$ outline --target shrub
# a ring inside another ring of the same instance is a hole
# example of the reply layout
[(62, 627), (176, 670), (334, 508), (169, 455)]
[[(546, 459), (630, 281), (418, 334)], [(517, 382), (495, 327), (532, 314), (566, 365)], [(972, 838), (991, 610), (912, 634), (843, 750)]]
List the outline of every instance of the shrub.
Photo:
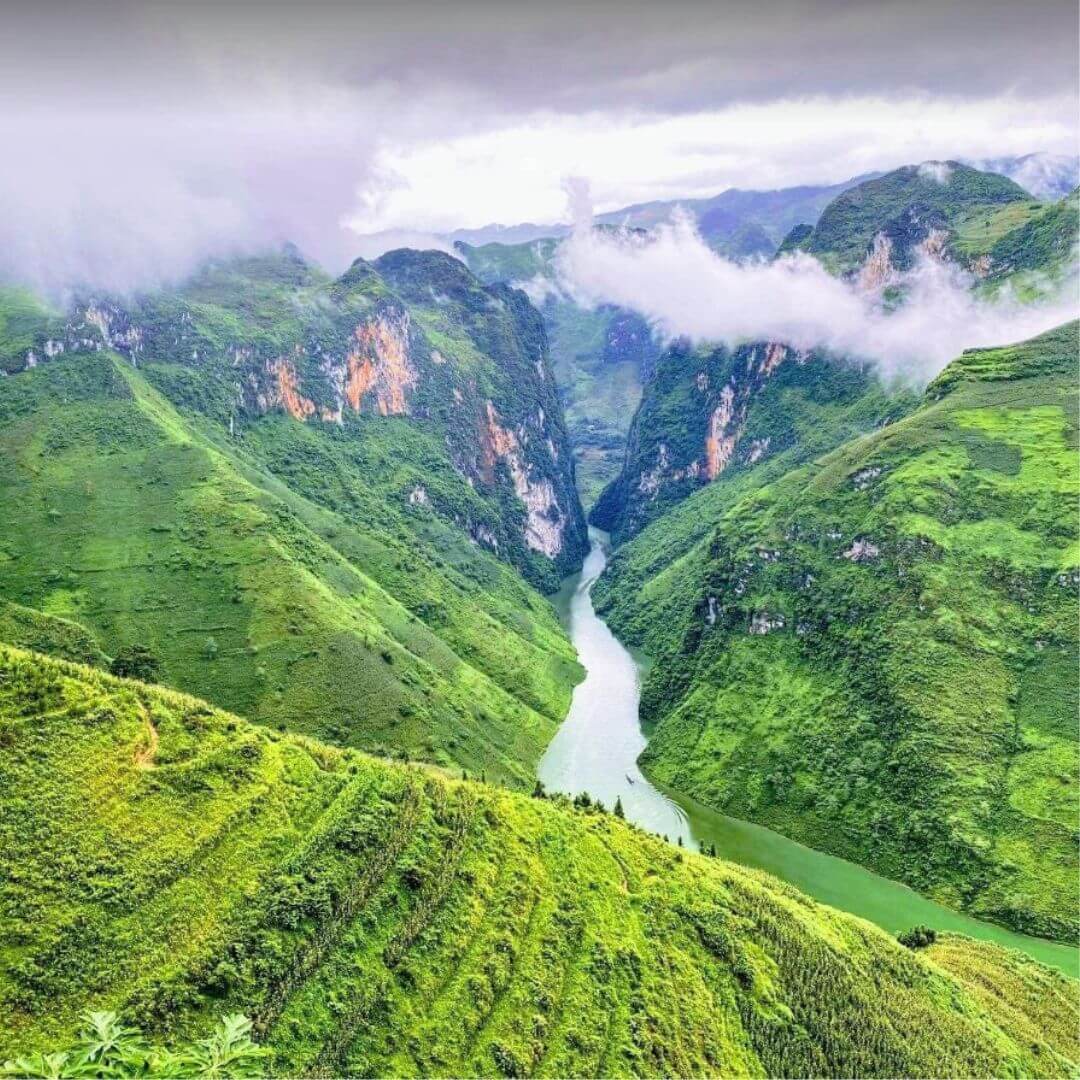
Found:
[(110, 672), (118, 677), (131, 678), (151, 683), (159, 681), (161, 662), (145, 645), (131, 644), (121, 648), (109, 665)]
[(6, 1061), (0, 1067), (0, 1076), (32, 1078), (106, 1077), (144, 1076), (149, 1077), (249, 1077), (265, 1073), (261, 1060), (269, 1051), (251, 1040), (251, 1021), (241, 1014), (225, 1015), (208, 1038), (169, 1049), (150, 1046), (136, 1029), (124, 1026), (115, 1012), (89, 1012), (84, 1015), (84, 1026), (75, 1045), (67, 1050), (34, 1054)]
[(936, 942), (936, 931), (924, 925), (918, 925), (900, 933), (897, 937), (899, 943), (913, 950), (924, 948)]

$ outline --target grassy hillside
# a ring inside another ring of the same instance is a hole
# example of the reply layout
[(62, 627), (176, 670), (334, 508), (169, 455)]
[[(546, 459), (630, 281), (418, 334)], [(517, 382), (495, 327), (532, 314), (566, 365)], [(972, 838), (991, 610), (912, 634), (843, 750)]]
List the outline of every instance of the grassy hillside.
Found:
[(567, 705), (578, 665), (549, 604), (460, 530), (408, 496), (422, 482), (435, 498), (443, 487), (468, 487), (448, 464), (439, 441), (389, 418), (361, 417), (351, 429), (315, 428), (278, 413), (252, 420), (243, 440), (231, 439), (201, 414), (181, 413), (155, 388), (173, 369), (132, 365), (104, 351), (73, 355), (10, 377), (0, 386), (0, 594), (21, 604), (86, 625), (110, 655), (133, 643), (146, 646), (162, 661), (161, 680), (264, 722), (352, 745), (439, 761), (524, 785)]
[[(778, 474), (777, 454), (788, 468), (906, 411), (912, 404), (912, 395), (882, 385), (859, 365), (840, 358), (802, 355), (778, 342), (751, 342), (734, 349), (676, 346), (659, 357), (629, 431), (624, 465), (596, 502), (591, 519), (622, 541), (699, 489), (720, 479), (725, 485), (746, 467), (757, 468), (760, 482)], [(1067, 275), (1075, 271), (1080, 215), (1076, 194), (1054, 205), (1035, 201), (1009, 179), (949, 162), (909, 166), (850, 187), (829, 204), (816, 227), (798, 225), (784, 241), (780, 252), (808, 251), (834, 272), (854, 275), (853, 288), (894, 304), (905, 291), (905, 273), (920, 256), (955, 263), (971, 271), (971, 285), (987, 295), (1006, 287), (1029, 299), (1063, 287)]]
[(960, 938), (945, 938), (925, 952), (911, 952), (868, 924), (817, 905), (771, 878), (665, 845), (607, 814), (514, 795), (257, 728), (187, 697), (0, 647), (0, 780), (7, 795), (0, 806), (0, 1054), (67, 1044), (85, 1007), (113, 1008), (156, 1038), (175, 1040), (205, 1032), (223, 1012), (246, 1011), (280, 1075), (897, 1075), (1062, 1076), (1077, 1063), (1075, 983), (1010, 953)]
[(573, 462), (540, 316), (519, 291), (482, 285), (459, 261), (437, 252), (393, 252), (331, 280), (289, 248), (275, 254), (211, 264), (177, 288), (122, 300), (84, 296), (58, 317), (13, 289), (0, 293), (0, 354), (12, 359), (0, 389), (1, 598), (86, 625), (109, 655), (140, 645), (160, 661), (160, 680), (260, 721), (381, 752), (394, 751), (524, 785), (567, 704), (580, 668), (549, 604), (521, 579), (551, 589), (577, 563), (586, 542)]
[(102, 651), (92, 633), (79, 623), (4, 600), (0, 600), (0, 641), (69, 661), (99, 667), (107, 667), (108, 659)]
[(658, 657), (644, 689), (644, 708), (656, 729), (642, 762), (656, 778), (739, 817), (760, 821), (809, 844), (860, 861), (948, 903), (1029, 932), (1075, 941), (1077, 933), (1077, 587), (1080, 577), (1077, 543), (1077, 323), (1017, 346), (966, 353), (929, 386), (925, 404), (914, 413), (734, 501), (689, 500), (623, 548), (597, 595), (614, 628)]

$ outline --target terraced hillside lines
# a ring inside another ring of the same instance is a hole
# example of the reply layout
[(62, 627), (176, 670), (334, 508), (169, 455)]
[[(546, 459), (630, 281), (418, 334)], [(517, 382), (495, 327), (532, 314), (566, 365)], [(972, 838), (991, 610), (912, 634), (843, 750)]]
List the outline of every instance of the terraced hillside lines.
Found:
[[(910, 415), (854, 441), (693, 523), (694, 499), (641, 534), (613, 560), (614, 579), (601, 585), (601, 607), (617, 629), (657, 657), (643, 688), (643, 712), (656, 729), (641, 762), (659, 781), (734, 815), (760, 822), (809, 844), (859, 861), (954, 906), (1027, 932), (1074, 941), (1079, 917), (1075, 881), (1080, 829), (1076, 711), (1078, 547), (1075, 511), (1080, 485), (1077, 449), (1076, 322), (1017, 346), (966, 352), (928, 388), (924, 405)], [(659, 535), (670, 518), (675, 538)]]
[[(0, 784), (0, 1055), (65, 1043), (86, 1007), (118, 1009), (160, 1039), (198, 1035), (225, 1011), (256, 1015), (276, 1075), (1066, 1075), (1078, 1061), (1076, 984), (1013, 954), (961, 939), (943, 940), (927, 960), (865, 923), (820, 906), (767, 876), (677, 850), (607, 814), (469, 783), (259, 728), (182, 695), (0, 646)], [(146, 710), (160, 735), (154, 769), (139, 768), (132, 753)], [(994, 991), (997, 976), (1019, 992), (1006, 1003)]]
[[(307, 499), (302, 481), (291, 487), (265, 472), (265, 437), (252, 450), (207, 437), (197, 420), (181, 414), (130, 365), (105, 352), (71, 357), (8, 378), (0, 395), (4, 460), (0, 467), (0, 513), (7, 526), (0, 568), (0, 592), (45, 614), (14, 617), (12, 605), (3, 609), (13, 640), (57, 651), (81, 660), (94, 658), (85, 641), (72, 653), (76, 618), (111, 654), (138, 643), (160, 660), (162, 679), (268, 723), (386, 752), (401, 752), (527, 787), (533, 766), (565, 711), (578, 668), (551, 607), (508, 568), (433, 522), (428, 527), (443, 544), (428, 549), (393, 521), (337, 512)], [(80, 402), (67, 410), (55, 407), (62, 400)]]

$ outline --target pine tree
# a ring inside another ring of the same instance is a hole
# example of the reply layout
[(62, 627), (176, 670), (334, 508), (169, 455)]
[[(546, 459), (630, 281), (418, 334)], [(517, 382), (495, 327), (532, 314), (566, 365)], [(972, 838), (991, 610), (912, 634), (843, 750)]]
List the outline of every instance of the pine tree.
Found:
[(613, 808), (613, 812), (616, 817), (623, 819), (625, 819), (624, 809), (621, 801), (621, 797), (617, 797)]

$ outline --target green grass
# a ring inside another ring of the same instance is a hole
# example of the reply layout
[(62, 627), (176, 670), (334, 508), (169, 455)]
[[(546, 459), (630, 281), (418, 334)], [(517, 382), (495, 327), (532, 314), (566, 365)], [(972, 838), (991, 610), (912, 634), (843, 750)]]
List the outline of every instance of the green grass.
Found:
[[(843, 359), (817, 353), (802, 355), (785, 348), (783, 360), (770, 368), (767, 357), (774, 347), (758, 341), (736, 347), (675, 344), (661, 357), (633, 421), (621, 474), (606, 487), (590, 518), (622, 543), (654, 521), (668, 521), (668, 513), (686, 498), (697, 498), (699, 507), (726, 499), (728, 491), (747, 489), (886, 421), (910, 409), (918, 398), (906, 388), (884, 386), (871, 368)], [(731, 439), (730, 457), (712, 481), (707, 471), (711, 418), (726, 409), (729, 416), (721, 434)]]
[(74, 662), (105, 668), (108, 660), (91, 632), (78, 623), (0, 599), (0, 640), (24, 648)]
[(963, 213), (955, 222), (953, 241), (954, 249), (969, 261), (990, 252), (996, 243), (1014, 230), (1026, 224), (1045, 210), (1045, 204), (1037, 201), (1025, 202), (1016, 201), (995, 206), (975, 207)]
[[(67, 358), (8, 379), (0, 403), (4, 451), (0, 499), (7, 557), (0, 562), (0, 587), (7, 598), (89, 627), (109, 654), (133, 643), (146, 644), (162, 661), (164, 681), (264, 722), (383, 752), (400, 752), (524, 785), (566, 707), (579, 668), (549, 604), (505, 567), (431, 512), (409, 511), (410, 482), (421, 475), (436, 494), (436, 473), (418, 452), (393, 501), (378, 487), (354, 501), (377, 468), (362, 456), (377, 453), (378, 439), (327, 438), (286, 417), (267, 416), (255, 422), (242, 448), (181, 414), (134, 368), (105, 352)], [(399, 430), (381, 444), (392, 459), (407, 444)]]
[(1030, 933), (1077, 940), (1078, 750), (1075, 727), (1077, 534), (1077, 327), (1074, 323), (1018, 346), (965, 353), (928, 388), (926, 404), (914, 412), (760, 488), (750, 478), (725, 490), (716, 484), (681, 504), (621, 549), (596, 591), (600, 607), (621, 635), (657, 658), (644, 687), (643, 709), (655, 732), (641, 761), (658, 780), (732, 814), (760, 822), (818, 848), (860, 861), (943, 902)]
[(63, 337), (63, 320), (38, 297), (28, 290), (11, 286), (0, 286), (0, 373), (7, 374), (21, 370), (26, 366), (29, 356), (33, 356), (35, 363), (45, 359), (44, 346), (50, 339)]
[[(586, 541), (571, 452), (539, 315), (518, 292), (482, 285), (460, 262), (441, 253), (394, 252), (331, 280), (288, 247), (277, 254), (211, 263), (179, 287), (122, 300), (76, 298), (52, 330), (66, 350), (47, 359), (26, 324), (36, 302), (27, 293), (0, 293), (0, 353), (18, 361), (0, 387), (0, 596), (51, 617), (81, 622), (110, 656), (131, 645), (145, 646), (160, 660), (162, 681), (268, 724), (383, 753), (398, 753), (530, 787), (535, 764), (564, 712), (581, 669), (549, 603), (536, 590), (554, 588), (581, 556)], [(548, 530), (554, 517), (561, 532), (558, 551), (538, 551), (531, 530)], [(42, 356), (28, 367), (24, 348), (32, 336)], [(47, 639), (11, 633), (14, 640), (40, 647)], [(542, 500), (530, 511), (518, 492)]]
[(249, 1014), (273, 1074), (436, 1076), (755, 1075), (1065, 1076), (1078, 1062), (1076, 984), (1013, 953), (950, 935), (922, 952), (906, 949), (872, 925), (823, 907), (768, 876), (676, 849), (606, 813), (517, 795), (255, 727), (188, 697), (9, 648), (0, 648), (0, 783), (0, 1053), (9, 1056), (68, 1045), (86, 1008), (115, 1010), (159, 1044), (201, 1037), (227, 1012)]

